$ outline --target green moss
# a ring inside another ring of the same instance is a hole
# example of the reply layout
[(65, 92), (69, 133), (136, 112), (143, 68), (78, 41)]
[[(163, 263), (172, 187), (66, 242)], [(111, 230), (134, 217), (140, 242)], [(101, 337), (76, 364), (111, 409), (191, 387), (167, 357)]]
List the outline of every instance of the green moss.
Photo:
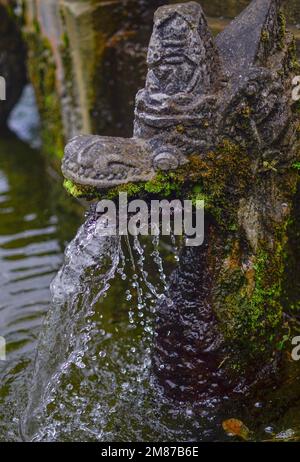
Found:
[[(215, 303), (217, 307), (216, 313), (220, 321), (220, 325), (224, 335), (229, 343), (235, 346), (235, 350), (245, 352), (251, 356), (262, 355), (275, 350), (283, 338), (282, 326), (283, 310), (281, 302), (283, 263), (280, 241), (278, 244), (278, 250), (273, 254), (261, 247), (253, 260), (253, 265), (246, 270), (242, 270), (242, 262), (238, 260), (238, 256), (233, 253), (228, 258), (228, 267), (222, 271), (217, 287)], [(243, 357), (236, 359), (242, 362)]]
[(202, 189), (200, 185), (195, 185), (192, 189), (191, 193), (188, 196), (188, 200), (189, 198), (196, 207), (198, 201), (204, 201), (205, 205), (205, 206), (208, 210), (211, 206), (211, 200), (209, 196), (207, 194), (203, 193)]
[(38, 23), (36, 23), (36, 28), (35, 32), (25, 32), (24, 37), (28, 47), (28, 68), (30, 79), (33, 84), (41, 117), (42, 125), (42, 130), (43, 150), (54, 159), (61, 159), (63, 155), (64, 145), (63, 127), (61, 113), (61, 104), (59, 95), (57, 89), (56, 72), (56, 68), (50, 43), (45, 37), (41, 37), (38, 27)]
[[(86, 193), (88, 198), (100, 199), (104, 198), (115, 199), (120, 192), (127, 192), (128, 197), (150, 197), (155, 196), (173, 198), (182, 198), (191, 199), (194, 203), (198, 200), (205, 199), (206, 210), (223, 228), (236, 227), (238, 203), (240, 198), (245, 192), (252, 179), (249, 156), (246, 151), (225, 138), (214, 152), (210, 152), (204, 157), (195, 154), (190, 156), (189, 162), (176, 170), (165, 173), (159, 171), (152, 180), (144, 183), (128, 183), (103, 192), (90, 188)], [(81, 193), (85, 194), (86, 189)]]
[[(300, 278), (294, 276), (300, 274), (300, 179), (298, 183), (298, 188), (294, 198), (293, 207), (290, 220), (288, 221), (287, 234), (288, 240), (284, 255), (284, 261), (285, 267), (283, 275), (284, 280), (283, 283), (283, 288), (282, 303), (286, 311), (293, 316), (295, 313), (299, 313), (300, 309)], [(299, 167), (300, 169), (300, 162)]]
[(278, 16), (279, 32), (279, 34), (278, 45), (281, 50), (284, 49), (285, 45), (286, 29), (286, 22), (287, 24), (286, 18), (283, 12), (281, 11)]
[(33, 22), (33, 26), (35, 33), (35, 34), (39, 35), (41, 32), (40, 24), (39, 24), (38, 20), (34, 19)]
[(70, 180), (65, 179), (63, 185), (67, 192), (71, 195), (76, 198), (80, 198), (87, 197), (85, 196), (89, 193), (81, 186), (77, 185)]
[(294, 36), (293, 39), (291, 43), (288, 48), (289, 60), (289, 66), (291, 71), (296, 73), (300, 72), (300, 65), (297, 54), (297, 49), (296, 40)]
[(267, 42), (269, 41), (270, 37), (270, 35), (268, 31), (264, 30), (263, 32), (262, 30), (261, 38), (262, 42), (268, 43)]
[[(288, 218), (279, 226), (274, 225), (273, 231), (269, 230), (267, 242), (259, 240), (255, 251), (250, 247), (240, 228), (228, 230), (227, 235), (223, 233), (222, 244), (225, 250), (223, 256), (219, 257), (222, 262), (222, 266), (215, 285), (213, 304), (220, 326), (227, 341), (240, 356), (235, 358), (236, 363), (242, 363), (252, 357), (260, 356), (267, 360), (277, 349), (283, 349), (287, 341), (289, 326), (282, 321), (289, 302), (283, 304), (283, 294), (286, 300), (290, 300), (285, 291), (286, 283), (285, 279), (290, 279), (291, 284), (295, 290), (294, 276), (286, 276), (287, 270), (287, 253), (289, 219)], [(292, 253), (297, 248), (292, 240)], [(293, 266), (294, 275), (299, 273)], [(296, 262), (298, 268), (299, 257)]]
[(275, 327), (282, 321), (282, 308), (280, 303), (281, 287), (281, 279), (283, 268), (281, 259), (282, 259), (280, 244), (276, 255), (272, 257), (269, 252), (262, 250), (258, 253), (254, 266), (255, 276), (255, 287), (250, 302), (250, 308), (249, 325), (254, 334), (258, 326), (262, 327), (262, 332), (269, 329), (273, 332)]
[(129, 183), (116, 187), (113, 188), (106, 193), (102, 193), (99, 198), (104, 198), (113, 199), (117, 197), (118, 197), (119, 193), (123, 192), (127, 192), (128, 197), (132, 197), (139, 196), (143, 194), (144, 188), (144, 184), (142, 183)]

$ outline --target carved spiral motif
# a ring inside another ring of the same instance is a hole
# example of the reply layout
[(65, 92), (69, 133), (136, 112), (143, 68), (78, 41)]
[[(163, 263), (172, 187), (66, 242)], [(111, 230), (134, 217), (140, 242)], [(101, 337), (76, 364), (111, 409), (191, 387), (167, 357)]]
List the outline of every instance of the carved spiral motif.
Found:
[(178, 160), (175, 155), (167, 151), (165, 151), (156, 155), (153, 160), (153, 166), (155, 170), (160, 170), (165, 171), (175, 169), (177, 168), (179, 164)]

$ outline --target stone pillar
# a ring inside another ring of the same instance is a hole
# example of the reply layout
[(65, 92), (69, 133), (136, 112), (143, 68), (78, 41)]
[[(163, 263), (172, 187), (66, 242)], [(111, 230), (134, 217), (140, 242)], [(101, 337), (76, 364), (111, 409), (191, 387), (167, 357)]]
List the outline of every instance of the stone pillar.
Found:
[(5, 127), (9, 115), (11, 111), (21, 95), (22, 90), (26, 82), (26, 69), (25, 65), (26, 53), (24, 45), (21, 38), (21, 34), (15, 19), (13, 9), (9, 7), (9, 3), (2, 1), (0, 3), (0, 82), (1, 87), (0, 96), (0, 130)]

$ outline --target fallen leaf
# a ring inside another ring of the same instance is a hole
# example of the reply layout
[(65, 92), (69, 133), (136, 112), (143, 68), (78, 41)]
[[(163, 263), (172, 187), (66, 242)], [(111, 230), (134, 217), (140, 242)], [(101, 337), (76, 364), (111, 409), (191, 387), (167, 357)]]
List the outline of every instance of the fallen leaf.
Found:
[(241, 421), (237, 419), (232, 418), (227, 420), (223, 421), (222, 426), (225, 432), (230, 436), (237, 436), (243, 439), (244, 440), (248, 440), (250, 435), (250, 431), (245, 424)]

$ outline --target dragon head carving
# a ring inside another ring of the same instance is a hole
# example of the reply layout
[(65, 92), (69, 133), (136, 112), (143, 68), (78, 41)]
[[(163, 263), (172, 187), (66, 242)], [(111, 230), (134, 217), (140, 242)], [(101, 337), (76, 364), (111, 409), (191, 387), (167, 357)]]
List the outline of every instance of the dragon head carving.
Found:
[[(155, 11), (154, 26), (148, 52), (148, 71), (145, 88), (137, 93), (135, 112), (134, 133), (132, 139), (112, 138), (91, 135), (75, 137), (66, 147), (62, 167), (64, 176), (76, 183), (102, 189), (130, 182), (140, 182), (152, 180), (157, 170), (172, 170), (188, 162), (191, 153), (205, 157), (206, 153), (212, 150), (225, 138), (252, 151), (278, 154), (288, 142), (283, 135), (292, 117), (291, 106), (288, 96), (292, 78), (288, 62), (288, 51), (293, 39), (289, 33), (283, 33), (279, 0), (253, 0), (247, 8), (221, 33), (214, 39), (209, 29), (201, 6), (195, 2), (164, 6)], [(290, 146), (293, 136), (289, 133)]]

